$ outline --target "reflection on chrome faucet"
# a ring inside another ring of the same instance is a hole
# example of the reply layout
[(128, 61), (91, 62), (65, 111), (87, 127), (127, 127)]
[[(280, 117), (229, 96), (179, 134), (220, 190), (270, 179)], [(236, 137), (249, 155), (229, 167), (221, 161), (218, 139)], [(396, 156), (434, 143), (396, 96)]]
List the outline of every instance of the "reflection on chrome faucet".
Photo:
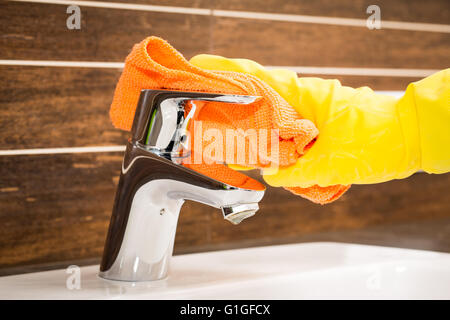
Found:
[(222, 210), (224, 218), (236, 225), (254, 214), (258, 209), (258, 203), (264, 195), (264, 186), (260, 184), (251, 189), (244, 189), (216, 180), (185, 167), (179, 164), (179, 159), (186, 151), (186, 144), (182, 143), (183, 135), (179, 132), (186, 129), (186, 119), (184, 107), (188, 101), (195, 100), (245, 104), (255, 101), (256, 97), (233, 95), (213, 94), (155, 90), (143, 90), (137, 107), (132, 130), (132, 136), (127, 145), (109, 229), (99, 275), (105, 279), (131, 281), (159, 280), (166, 277), (173, 248), (179, 212), (185, 200), (196, 201)]

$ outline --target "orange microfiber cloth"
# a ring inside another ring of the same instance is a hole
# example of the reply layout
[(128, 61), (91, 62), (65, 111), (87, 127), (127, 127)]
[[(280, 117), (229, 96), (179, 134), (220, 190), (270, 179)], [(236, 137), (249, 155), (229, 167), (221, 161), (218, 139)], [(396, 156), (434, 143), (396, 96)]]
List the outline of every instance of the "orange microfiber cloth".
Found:
[[(249, 129), (278, 129), (279, 154), (277, 158), (246, 147), (246, 153), (254, 153), (257, 163), (243, 163), (247, 166), (265, 168), (273, 162), (281, 166), (291, 166), (313, 143), (319, 132), (311, 121), (304, 119), (276, 92), (264, 82), (253, 76), (239, 72), (209, 71), (193, 66), (177, 51), (165, 41), (157, 37), (150, 37), (135, 45), (126, 60), (125, 67), (117, 85), (109, 114), (115, 127), (130, 131), (141, 89), (160, 89), (246, 95), (261, 96), (259, 100), (247, 106), (209, 102), (195, 103), (200, 108), (196, 112), (196, 120), (202, 121), (204, 131), (213, 127), (223, 132), (227, 129), (242, 129), (244, 132)], [(244, 188), (260, 189), (261, 185), (255, 180), (222, 164), (201, 162), (203, 163), (183, 163), (187, 167), (223, 182)], [(307, 188), (285, 188), (316, 203), (324, 204), (335, 200), (347, 190), (349, 186), (336, 185), (327, 187), (314, 186)], [(212, 158), (225, 159), (226, 156), (214, 154)], [(269, 150), (272, 144), (268, 141), (265, 150)], [(193, 141), (199, 137), (193, 136)]]

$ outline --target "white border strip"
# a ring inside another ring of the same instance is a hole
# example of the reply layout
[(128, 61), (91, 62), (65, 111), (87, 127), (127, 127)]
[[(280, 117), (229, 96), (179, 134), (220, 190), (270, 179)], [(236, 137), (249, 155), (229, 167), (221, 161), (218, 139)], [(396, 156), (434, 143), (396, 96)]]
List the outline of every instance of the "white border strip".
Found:
[[(66, 5), (74, 5), (90, 7), (130, 10), (157, 12), (202, 15), (209, 15), (221, 17), (248, 19), (302, 23), (308, 23), (347, 26), (366, 27), (366, 19), (345, 18), (335, 17), (300, 15), (255, 12), (245, 11), (220, 10), (200, 8), (148, 5), (123, 3), (119, 3), (92, 1), (76, 1), (54, 0), (11, 0), (17, 2), (27, 2)], [(389, 29), (446, 33), (450, 33), (450, 25), (444, 24), (421, 23), (396, 21), (389, 21), (381, 20), (381, 29)]]
[(55, 61), (47, 60), (49, 61), (43, 60), (0, 60), (0, 65), (23, 66), (28, 66), (51, 67), (73, 67), (96, 68), (116, 68), (120, 69), (124, 67), (124, 63), (120, 62), (101, 62), (79, 61)]
[[(302, 15), (280, 14), (241, 11), (221, 10), (213, 10), (213, 16), (248, 19), (252, 19), (276, 21), (302, 23), (324, 24), (331, 25), (362, 27), (367, 28), (367, 20), (363, 19), (317, 16)], [(421, 23), (412, 22), (392, 21), (381, 20), (381, 29), (390, 29), (403, 30), (418, 31), (433, 32), (450, 33), (450, 25), (443, 24)]]
[(0, 156), (31, 155), (56, 154), (62, 154), (85, 153), (93, 153), (116, 152), (121, 152), (125, 151), (126, 146), (94, 146), (92, 147), (78, 147), (56, 148), (51, 148), (29, 149), (5, 150), (0, 150)]
[[(291, 70), (302, 75), (312, 74), (317, 75), (344, 75), (367, 76), (409, 77), (426, 77), (440, 70), (434, 69), (410, 69), (388, 68), (354, 68), (332, 67), (317, 67), (295, 66), (266, 66), (267, 69), (286, 69)], [(55, 67), (67, 67), (90, 68), (108, 68), (121, 69), (124, 67), (124, 63), (118, 62), (102, 62), (80, 61), (50, 61), (40, 60), (0, 60), (0, 65), (19, 66)]]
[(11, 0), (9, 1), (18, 2), (41, 3), (46, 4), (69, 5), (75, 5), (89, 7), (129, 10), (142, 11), (169, 13), (189, 14), (198, 15), (212, 15), (212, 9), (184, 7), (168, 6), (150, 5), (138, 4), (124, 3), (92, 1), (77, 1), (55, 0)]
[(268, 69), (288, 69), (300, 74), (336, 75), (345, 75), (368, 76), (378, 76), (401, 77), (426, 77), (430, 75), (439, 71), (440, 70), (434, 69), (411, 69), (389, 68), (353, 68), (331, 67), (315, 67), (293, 66), (264, 66)]
[(399, 99), (400, 98), (404, 95), (404, 91), (374, 91), (378, 94), (380, 94), (392, 96)]

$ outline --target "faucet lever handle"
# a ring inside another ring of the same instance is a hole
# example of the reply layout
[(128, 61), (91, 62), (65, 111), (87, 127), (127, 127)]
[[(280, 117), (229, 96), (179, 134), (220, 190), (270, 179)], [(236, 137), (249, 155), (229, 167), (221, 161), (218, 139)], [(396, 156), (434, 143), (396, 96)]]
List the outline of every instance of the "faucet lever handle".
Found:
[(204, 101), (240, 104), (246, 105), (254, 102), (260, 97), (242, 95), (211, 93), (189, 92), (161, 90), (142, 90), (136, 111), (132, 129), (132, 141), (142, 146), (148, 150), (156, 154), (170, 159), (174, 159), (180, 157), (180, 153), (186, 151), (187, 141), (185, 141), (187, 126), (190, 120), (195, 115), (195, 103), (189, 113), (185, 116), (185, 106), (188, 101)]

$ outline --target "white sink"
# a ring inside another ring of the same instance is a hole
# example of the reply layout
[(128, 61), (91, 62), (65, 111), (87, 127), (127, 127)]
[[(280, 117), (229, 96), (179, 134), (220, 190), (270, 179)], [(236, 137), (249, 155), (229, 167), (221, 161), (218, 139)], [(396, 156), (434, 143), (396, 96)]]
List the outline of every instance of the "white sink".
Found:
[(132, 283), (103, 280), (97, 276), (98, 266), (80, 267), (80, 289), (68, 289), (66, 282), (71, 275), (66, 273), (66, 269), (11, 276), (0, 277), (0, 299), (225, 299), (401, 299), (450, 299), (450, 254), (415, 250), (337, 243), (305, 243), (182, 255), (173, 258), (169, 278), (155, 282)]

